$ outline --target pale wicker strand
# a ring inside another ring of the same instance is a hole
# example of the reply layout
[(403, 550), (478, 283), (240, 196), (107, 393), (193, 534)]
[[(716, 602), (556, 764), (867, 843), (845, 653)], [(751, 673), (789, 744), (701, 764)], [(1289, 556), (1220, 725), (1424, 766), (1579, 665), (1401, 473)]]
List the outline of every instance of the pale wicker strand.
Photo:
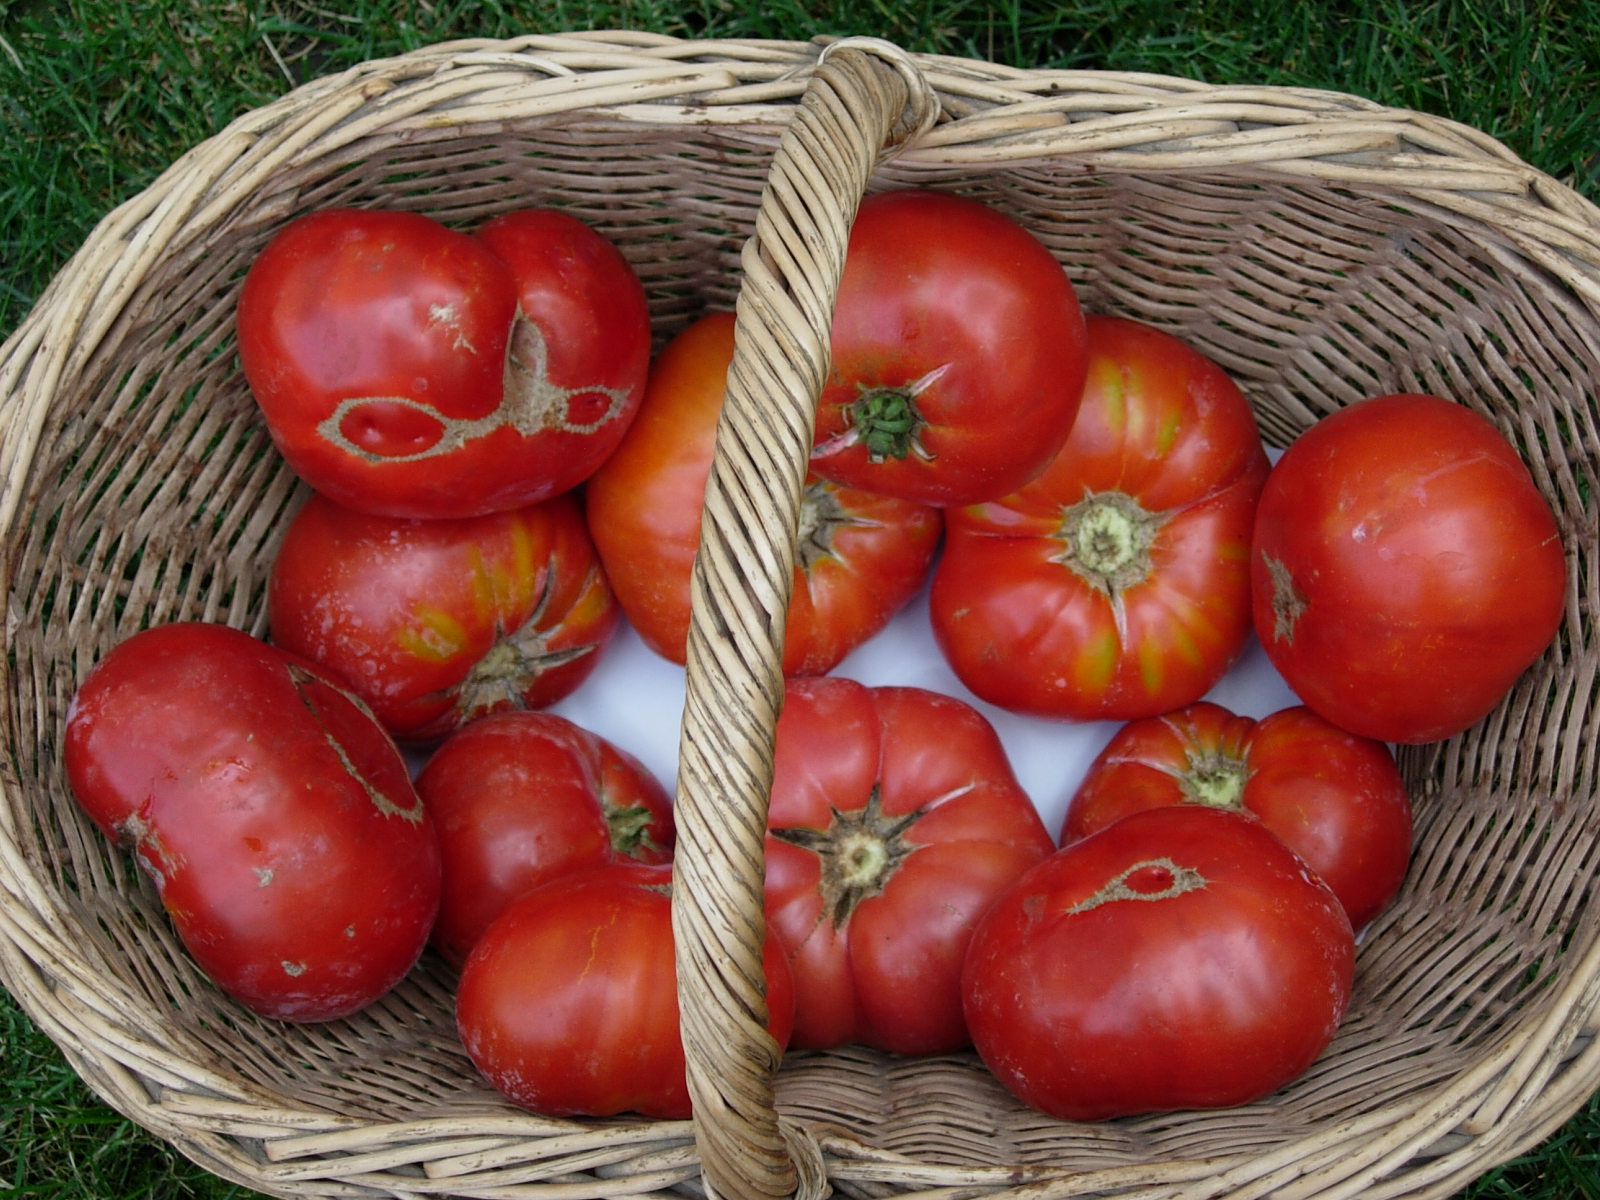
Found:
[[(763, 850), (775, 720), (784, 693), (781, 660), (800, 500), (807, 470), (816, 403), (827, 367), (829, 326), (852, 218), (875, 164), (916, 96), (901, 69), (883, 70), (884, 49), (839, 45), (820, 63), (771, 166), (754, 234), (745, 246), (734, 355), (705, 502), (700, 552), (695, 566), (680, 760), (674, 928), (679, 950), (679, 997), (690, 1088), (707, 1189), (720, 1197), (821, 1196), (827, 1189), (819, 1154), (810, 1143), (805, 1169), (796, 1169), (796, 1137), (778, 1128), (772, 1079), (782, 1054), (765, 1030), (766, 1002), (761, 966)], [(720, 708), (702, 698), (732, 697)]]

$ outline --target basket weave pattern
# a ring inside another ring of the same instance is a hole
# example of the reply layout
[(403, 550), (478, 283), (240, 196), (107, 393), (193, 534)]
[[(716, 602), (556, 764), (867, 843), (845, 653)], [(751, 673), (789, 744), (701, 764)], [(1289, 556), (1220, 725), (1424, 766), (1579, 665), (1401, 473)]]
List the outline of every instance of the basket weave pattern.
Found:
[[(1596, 485), (1600, 378), (1600, 211), (1472, 129), (1336, 94), (1101, 73), (1027, 71), (874, 44), (717, 43), (598, 33), (441, 45), (313, 83), (233, 123), (104, 220), (0, 352), (0, 504), (7, 653), (0, 836), (0, 978), (100, 1096), (217, 1173), (279, 1196), (601, 1197), (638, 1194), (1238, 1197), (1440, 1196), (1548, 1134), (1600, 1086), (1600, 905), (1589, 889), (1600, 858)], [(862, 191), (903, 184), (958, 188), (1015, 216), (1053, 249), (1091, 309), (1127, 314), (1176, 332), (1231, 371), (1279, 446), (1325, 412), (1379, 391), (1435, 390), (1488, 413), (1519, 449), (1556, 513), (1568, 551), (1571, 587), (1560, 638), (1497, 711), (1465, 735), (1400, 756), (1417, 804), (1418, 853), (1403, 893), (1364, 943), (1349, 1020), (1311, 1072), (1258, 1105), (1086, 1126), (1051, 1121), (1011, 1101), (971, 1054), (906, 1060), (857, 1049), (779, 1057), (764, 1035), (759, 957), (761, 837), (795, 518), (844, 237)], [(214, 991), (177, 944), (152, 890), (75, 809), (59, 761), (61, 725), (78, 679), (115, 642), (150, 623), (199, 617), (262, 633), (265, 572), (300, 487), (270, 445), (236, 365), (232, 309), (245, 268), (286, 219), (333, 203), (410, 208), (461, 225), (531, 202), (565, 208), (621, 245), (650, 292), (659, 340), (708, 308), (739, 308), (738, 346), (706, 509), (683, 721), (675, 924), (696, 1122), (555, 1121), (510, 1108), (477, 1077), (455, 1037), (449, 972), (430, 957), (390, 996), (351, 1020), (297, 1028), (255, 1018)]]

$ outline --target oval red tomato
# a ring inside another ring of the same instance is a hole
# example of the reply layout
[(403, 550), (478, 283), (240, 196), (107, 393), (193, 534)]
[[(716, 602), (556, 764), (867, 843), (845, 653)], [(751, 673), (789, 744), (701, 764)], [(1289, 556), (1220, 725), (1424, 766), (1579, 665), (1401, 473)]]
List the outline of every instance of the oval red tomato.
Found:
[(351, 507), (394, 516), (461, 517), (533, 504), (577, 485), (615, 447), (637, 407), (648, 365), (650, 325), (643, 287), (628, 262), (608, 240), (576, 219), (540, 209), (496, 217), (473, 236), (416, 213), (339, 208), (310, 213), (286, 225), (254, 260), (241, 288), (237, 316), (240, 363), (275, 443), (295, 471), (316, 489)]
[(1342, 1021), (1354, 972), (1355, 942), (1343, 909), (1326, 885), (1262, 823), (1240, 813), (1175, 805), (1137, 812), (1053, 854), (996, 901), (974, 932), (965, 969), (966, 1015), (978, 1053), (1002, 1083), (1022, 1101), (1060, 1120), (1089, 1121), (1154, 1111), (1235, 1106), (1263, 1097), (1305, 1072), (1322, 1052)]
[(426, 520), (388, 517), (353, 510), (313, 493), (292, 519), (271, 568), (268, 592), (271, 637), (279, 645), (326, 665), (358, 692), (393, 735), (409, 742), (435, 739), (482, 715), (508, 708), (542, 708), (570, 695), (593, 671), (621, 619), (574, 495), (564, 493), (540, 504), (474, 517)]
[[(677, 336), (657, 358), (638, 417), (620, 447), (586, 484), (586, 507), (592, 535), (619, 603), (644, 642), (668, 660), (682, 665), (686, 654), (692, 564), (699, 545), (701, 511), (733, 348), (734, 314), (717, 312), (700, 319)], [(943, 528), (939, 512), (931, 506), (841, 487), (813, 477), (804, 491), (793, 587), (786, 625), (783, 667), (791, 675), (825, 673), (889, 621), (923, 585)]]
[(845, 486), (942, 506), (976, 503), (1008, 494), (1039, 473), (1065, 439), (1076, 415), (1085, 368), (1083, 315), (1072, 283), (1045, 246), (1022, 226), (989, 205), (951, 192), (906, 188), (864, 198), (852, 226), (831, 325), (831, 368), (820, 396), (811, 465), (816, 474)]
[(994, 897), (1055, 848), (1050, 835), (1017, 780), (994, 728), (976, 709), (952, 697), (917, 687), (869, 687), (843, 677), (791, 679), (776, 730), (775, 763), (766, 844), (766, 902), (769, 924), (787, 947), (797, 990), (794, 1046), (822, 1049), (854, 1042), (905, 1054), (945, 1052), (968, 1044), (960, 991), (961, 965), (972, 927)]
[(394, 743), (352, 696), (315, 666), (230, 627), (203, 623), (180, 623), (149, 628), (119, 643), (84, 677), (67, 716), (63, 758), (77, 801), (108, 837), (131, 848), (155, 887), (184, 945), (217, 986), (257, 1013), (288, 1021), (323, 1021), (347, 1015), (381, 997), (407, 974), (424, 948), (440, 899), (440, 860), (435, 833)]
[(675, 838), (671, 797), (636, 758), (598, 735), (554, 713), (509, 711), (477, 719), (447, 737), (427, 759), (416, 778), (416, 786), (439, 835), (444, 889), (431, 941), (444, 958), (459, 968), (486, 927), (515, 897), (559, 875), (616, 861), (669, 862)]
[(1010, 711), (1051, 718), (1128, 720), (1164, 712), (1199, 699), (1226, 673), (1250, 637), (1249, 547), (1255, 505), (1270, 466), (1248, 402), (1222, 369), (1173, 335), (1127, 319), (1094, 315), (1088, 319), (1090, 362), (1078, 418), (1066, 442), (1038, 479), (1001, 500), (946, 512), (946, 546), (933, 578), (929, 609), (935, 638), (958, 678), (979, 697)]
[[(692, 1112), (679, 1024), (670, 900), (673, 873), (669, 865), (613, 864), (564, 875), (518, 898), (490, 925), (468, 958), (458, 987), (457, 1020), (468, 1056), (497, 1090), (516, 1103), (541, 1114), (606, 1116), (631, 1111), (658, 1118), (685, 1119)], [(794, 996), (782, 949), (769, 934), (764, 957), (769, 1030), (780, 1049), (787, 1043)]]
[(1485, 717), (1552, 641), (1559, 627), (1568, 584), (1561, 535), (1552, 512), (1514, 448), (1485, 416), (1437, 395), (1398, 394), (1368, 399), (1324, 417), (1296, 438), (1275, 466), (1260, 499), (1251, 569), (1255, 628), (1270, 660), (1301, 700), (1331, 721), (1351, 731), (1388, 742), (1423, 743), (1453, 736)]
[(1344, 731), (1302, 705), (1280, 710), (1258, 720), (1236, 715), (1217, 704), (1201, 701), (1174, 712), (1128, 723), (1116, 732), (1090, 766), (1068, 806), (1061, 835), (1063, 845), (1089, 835), (1134, 811), (1171, 804), (1200, 804), (1253, 814), (1302, 858), (1341, 900), (1354, 929), (1362, 929), (1395, 897), (1409, 865), (1413, 824), (1409, 792), (1387, 745)]

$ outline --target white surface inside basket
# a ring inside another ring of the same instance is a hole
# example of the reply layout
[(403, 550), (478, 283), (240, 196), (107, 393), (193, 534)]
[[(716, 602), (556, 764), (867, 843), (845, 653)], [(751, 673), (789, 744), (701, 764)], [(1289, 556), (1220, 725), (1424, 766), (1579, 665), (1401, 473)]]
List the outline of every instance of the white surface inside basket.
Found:
[[(961, 698), (984, 713), (997, 729), (1021, 784), (1033, 800), (1052, 836), (1057, 834), (1067, 805), (1089, 763), (1119, 726), (1117, 722), (1057, 722), (1012, 714), (975, 698), (953, 674), (934, 641), (929, 626), (926, 588), (881, 631), (831, 672), (872, 685), (906, 685), (924, 687)], [(606, 649), (594, 674), (571, 696), (550, 709), (603, 736), (638, 757), (669, 788), (675, 783), (684, 685), (683, 670), (650, 650), (626, 623)], [(1205, 697), (1241, 715), (1259, 717), (1299, 702), (1252, 636), (1232, 669)]]

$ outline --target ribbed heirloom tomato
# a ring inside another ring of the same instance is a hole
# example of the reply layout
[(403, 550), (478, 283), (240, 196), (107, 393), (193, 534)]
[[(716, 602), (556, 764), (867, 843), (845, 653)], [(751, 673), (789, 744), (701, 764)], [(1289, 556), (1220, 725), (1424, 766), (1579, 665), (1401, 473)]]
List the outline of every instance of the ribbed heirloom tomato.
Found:
[(185, 947), (218, 987), (258, 1013), (288, 1021), (324, 1021), (348, 1015), (382, 996), (409, 972), (425, 945), (441, 896), (440, 858), (435, 832), (394, 743), (355, 698), (317, 666), (225, 625), (184, 622), (149, 628), (119, 643), (84, 677), (67, 715), (63, 758), (77, 802), (109, 838), (131, 848), (152, 880)]
[(1412, 810), (1406, 786), (1390, 749), (1383, 743), (1346, 732), (1302, 705), (1279, 710), (1258, 720), (1236, 715), (1219, 705), (1202, 700), (1173, 712), (1127, 723), (1116, 732), (1092, 762), (1068, 806), (1060, 839), (1063, 845), (1089, 835), (1131, 813), (1169, 804), (1197, 804), (1253, 814), (1295, 851), (1339, 897), (1355, 929), (1361, 930), (1391, 901), (1405, 877), (1412, 844)]
[(1086, 1121), (1171, 1109), (1229, 1107), (1260, 1099), (1304, 1072), (1322, 1052), (1343, 1020), (1354, 972), (1355, 940), (1343, 909), (1326, 884), (1260, 822), (1244, 814), (1194, 806), (1168, 806), (1136, 812), (1052, 854), (994, 902), (973, 933), (963, 981), (966, 1015), (978, 1053), (1002, 1083), (1022, 1101), (1060, 1119)]
[(953, 697), (915, 687), (870, 687), (843, 677), (791, 679), (776, 730), (775, 767), (766, 840), (766, 902), (770, 925), (787, 948), (796, 986), (795, 1047), (828, 1048), (854, 1042), (904, 1054), (945, 1052), (968, 1044), (959, 985), (962, 961), (973, 925), (996, 896), (1054, 848), (1051, 837), (1016, 778), (996, 731), (976, 709)]
[(987, 204), (948, 191), (907, 189), (871, 194), (858, 206), (830, 326), (830, 373), (819, 398), (812, 471), (841, 485), (942, 506), (975, 503), (1011, 492), (1041, 471), (1072, 428), (1084, 375), (1084, 321), (1074, 287), (1048, 249), (1023, 226)]
[[(713, 312), (685, 328), (657, 357), (637, 419), (619, 448), (585, 485), (586, 509), (592, 535), (617, 599), (646, 646), (681, 666), (686, 655), (692, 563), (699, 544), (701, 511), (734, 343), (734, 314)], [(843, 487), (812, 476), (803, 495), (798, 549), (784, 641), (784, 671), (792, 675), (824, 674), (891, 619), (920, 588), (931, 565), (942, 525), (939, 511), (928, 505)]]
[(1484, 718), (1549, 645), (1559, 629), (1567, 590), (1566, 564), (1559, 526), (1524, 462), (1489, 418), (1449, 399), (1423, 393), (1374, 397), (1325, 416), (1296, 438), (1274, 467), (1259, 502), (1251, 567), (1254, 625), (1270, 660), (1297, 695), (1321, 715), (1356, 733), (1390, 742), (1419, 743), (1448, 738)]
[(431, 942), (446, 960), (459, 967), (492, 920), (518, 895), (563, 874), (616, 861), (670, 862), (675, 835), (670, 795), (635, 757), (596, 734), (553, 712), (507, 711), (476, 719), (446, 738), (426, 760), (416, 778), (417, 789), (439, 834), (444, 888)]
[(1035, 481), (993, 502), (946, 511), (946, 547), (934, 574), (929, 607), (935, 639), (959, 679), (979, 697), (1013, 712), (1065, 720), (1130, 719), (1157, 714), (1199, 699), (1227, 672), (1250, 636), (1249, 550), (1255, 505), (1270, 465), (1248, 402), (1220, 367), (1171, 334), (1127, 319), (1092, 314), (1088, 319), (1089, 369), (1077, 419), (1067, 440)]
[(469, 234), (413, 212), (335, 208), (300, 216), (275, 235), (252, 265), (241, 288), (237, 316), (241, 365), (276, 446), (296, 472), (319, 491), (350, 507), (394, 516), (459, 517), (524, 506), (571, 489), (591, 472), (619, 441), (636, 410), (648, 364), (651, 325), (643, 286), (619, 249), (583, 223), (557, 211), (529, 209), (501, 215)]
[(321, 663), (348, 682), (396, 737), (412, 743), (433, 740), (484, 714), (508, 708), (542, 708), (568, 696), (591, 675), (622, 617), (607, 583), (575, 496), (566, 492), (536, 505), (472, 517), (431, 519), (397, 518), (360, 512), (313, 493), (292, 519), (271, 568), (268, 592), (271, 635), (275, 643)]

